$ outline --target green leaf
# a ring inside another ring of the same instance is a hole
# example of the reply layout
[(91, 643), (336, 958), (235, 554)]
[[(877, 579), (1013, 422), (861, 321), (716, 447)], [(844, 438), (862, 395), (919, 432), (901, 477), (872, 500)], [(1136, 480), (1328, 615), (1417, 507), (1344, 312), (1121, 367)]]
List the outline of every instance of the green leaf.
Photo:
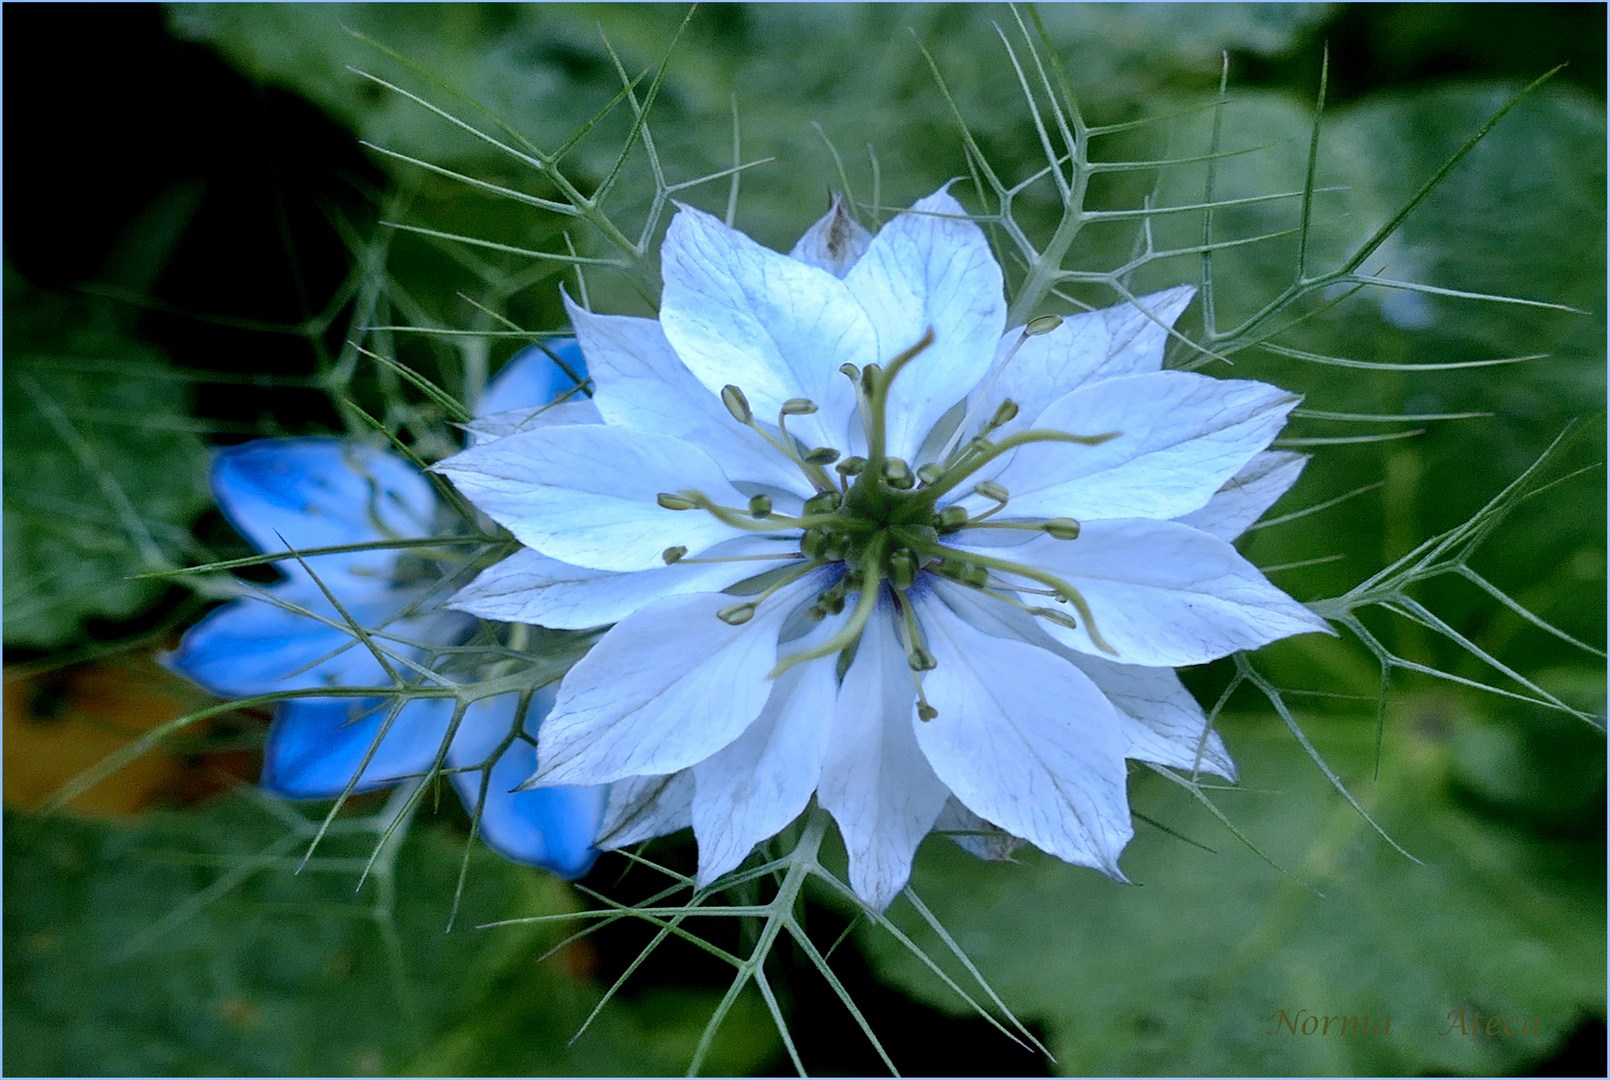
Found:
[[(1333, 724), (1314, 739), (1364, 805), (1423, 865), (1400, 857), (1333, 791), (1285, 730), (1259, 721), (1227, 723), (1225, 735), (1243, 771), (1240, 790), (1210, 792), (1219, 807), (1293, 877), (1285, 877), (1221, 831), (1186, 792), (1156, 776), (1135, 775), (1130, 786), (1137, 811), (1223, 854), (1205, 851), (1144, 825), (1124, 857), (1128, 886), (1028, 851), (1023, 866), (978, 863), (949, 844), (929, 841), (912, 885), (1014, 1011), (1045, 1026), (1061, 1072), (1068, 1075), (1490, 1075), (1520, 1071), (1549, 1054), (1585, 1014), (1604, 1016), (1606, 973), (1602, 754), (1580, 756), (1577, 769), (1598, 796), (1564, 828), (1556, 818), (1544, 833), (1488, 816), (1467, 799), (1460, 744), (1486, 726), (1445, 699), (1420, 701), (1391, 726), (1379, 784), (1371, 782), (1373, 724)], [(886, 979), (941, 1007), (957, 1009), (956, 1000), (885, 934), (862, 935)], [(1508, 1035), (1447, 1033), (1450, 1012), (1516, 1018)], [(1302, 1034), (1309, 1016), (1370, 1016), (1369, 1033)], [(895, 919), (922, 942), (933, 942), (907, 905), (896, 903)], [(1299, 1030), (1273, 1032), (1283, 1009)]]
[(188, 523), (209, 504), (206, 451), (186, 411), (183, 387), (158, 351), (89, 322), (70, 303), (31, 291), (8, 275), (4, 447), (5, 643), (44, 648), (70, 645), (80, 638), (84, 618), (126, 619), (137, 614), (164, 590), (161, 582), (127, 580), (130, 575), (171, 567), (171, 554), (189, 542)]
[[(239, 798), (202, 812), (154, 815), (134, 826), (7, 817), (5, 849), (5, 1054), (9, 1071), (22, 1075), (430, 1075), (663, 1074), (680, 1068), (703, 1026), (709, 1002), (645, 1000), (605, 1015), (599, 1031), (567, 1046), (601, 993), (586, 973), (588, 948), (571, 946), (543, 958), (571, 929), (567, 924), (534, 922), (477, 930), (477, 924), (512, 917), (556, 915), (577, 909), (574, 893), (558, 879), (472, 847), (465, 891), (451, 933), (447, 931), (465, 840), (444, 827), (417, 826), (398, 855), (394, 879), (383, 869), (355, 889), (375, 835), (344, 817), (299, 875), (306, 830), (288, 826), (286, 809), (259, 799)], [(733, 1026), (721, 1066), (750, 1070), (774, 1049), (764, 1018)]]

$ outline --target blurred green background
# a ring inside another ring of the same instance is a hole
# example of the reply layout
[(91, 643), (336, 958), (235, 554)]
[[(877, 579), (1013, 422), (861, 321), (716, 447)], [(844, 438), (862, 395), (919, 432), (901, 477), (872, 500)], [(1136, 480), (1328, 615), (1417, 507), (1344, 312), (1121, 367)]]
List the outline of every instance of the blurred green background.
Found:
[[(387, 228), (389, 221), (554, 251), (567, 223), (365, 150), (360, 140), (540, 195), (542, 181), (347, 67), (367, 69), (461, 113), (466, 106), (342, 28), (367, 33), (550, 148), (584, 124), (620, 87), (601, 29), (633, 75), (658, 65), (685, 9), (667, 5), (7, 5), (5, 452), (5, 1056), (11, 1075), (653, 1074), (682, 1071), (726, 972), (690, 947), (666, 945), (574, 1046), (568, 1039), (650, 933), (626, 924), (544, 956), (560, 935), (530, 926), (476, 931), (477, 922), (581, 908), (585, 898), (536, 872), (475, 855), (462, 914), (444, 935), (465, 829), (455, 806), (421, 822), (386, 874), (353, 892), (368, 841), (359, 820), (294, 877), (308, 828), (299, 813), (249, 793), (264, 717), (233, 715), (136, 764), (50, 819), (28, 812), (45, 794), (140, 731), (205, 702), (151, 660), (206, 604), (186, 589), (128, 575), (244, 551), (205, 495), (206, 446), (257, 435), (341, 431), (332, 386), (367, 404), (391, 401), (383, 376), (343, 368), (345, 343), (376, 323), (486, 329), (483, 302), (530, 330), (561, 325), (554, 268)], [(1256, 695), (1233, 698), (1220, 725), (1244, 775), (1215, 801), (1286, 874), (1253, 855), (1178, 788), (1136, 772), (1131, 801), (1146, 820), (1123, 862), (1135, 888), (1027, 852), (1021, 865), (977, 864), (937, 838), (924, 847), (913, 886), (1057, 1062), (1018, 1050), (960, 1003), (885, 933), (861, 927), (832, 960), (900, 1069), (910, 1074), (1601, 1074), (1605, 1071), (1605, 761), (1602, 735), (1564, 714), (1422, 677), (1394, 677), (1377, 773), (1374, 662), (1355, 644), (1296, 640), (1258, 656), (1278, 686), (1340, 696), (1293, 696), (1300, 723), (1352, 792), (1423, 866), (1394, 853), (1340, 797)], [(1508, 595), (1582, 642), (1604, 646), (1605, 8), (1595, 5), (1048, 5), (1039, 11), (1092, 123), (1183, 114), (1098, 144), (1098, 158), (1137, 161), (1202, 152), (1219, 66), (1230, 58), (1224, 146), (1274, 145), (1220, 168), (1219, 195), (1298, 190), (1324, 44), (1331, 54), (1314, 249), (1329, 258), (1367, 235), (1516, 90), (1562, 61), (1568, 67), (1507, 117), (1366, 267), (1399, 279), (1571, 305), (1585, 314), (1369, 291), (1311, 319), (1281, 341), (1316, 353), (1399, 364), (1547, 357), (1451, 372), (1362, 372), (1247, 352), (1235, 371), (1303, 391), (1312, 411), (1493, 414), (1425, 425), (1300, 419), (1289, 434), (1320, 439), (1425, 428), (1411, 439), (1323, 446), (1279, 514), (1380, 485), (1319, 514), (1251, 535), (1244, 549), (1264, 567), (1342, 555), (1274, 578), (1302, 600), (1335, 596), (1428, 537), (1464, 521), (1576, 420), (1578, 438), (1548, 465), (1545, 481), (1588, 470), (1521, 504), (1471, 561)], [(968, 171), (960, 137), (916, 43), (926, 45), (991, 166), (1015, 181), (1044, 163), (995, 23), (1020, 47), (1010, 9), (976, 5), (732, 5), (700, 8), (680, 40), (650, 122), (672, 185), (731, 165), (735, 100), (743, 159), (776, 158), (743, 174), (736, 223), (763, 242), (785, 249), (845, 182), (862, 202), (897, 208)], [(1464, 582), (1444, 579), (1415, 593), (1463, 635), (1571, 706), (1603, 716), (1604, 662), (1545, 635)], [(807, 961), (779, 949), (776, 977), (807, 1067), (827, 1075), (881, 1072), (879, 1061)], [(1255, 309), (1289, 279), (1294, 249), (1278, 240), (1219, 259), (1221, 323)], [(706, 1071), (763, 1074), (789, 1070), (763, 1007), (743, 998)], [(1368, 618), (1398, 656), (1509, 689), (1516, 685), (1423, 627)], [(1091, 196), (1104, 209), (1198, 201), (1200, 169), (1105, 176)], [(465, 355), (439, 337), (395, 333), (367, 341), (453, 387)], [(606, 171), (630, 121), (617, 109), (565, 158), (584, 190)], [(1269, 1034), (1276, 1013), (1392, 1017), (1389, 1034)], [(1218, 215), (1219, 238), (1291, 228), (1290, 200)], [(1108, 267), (1129, 253), (1133, 231), (1090, 229), (1070, 265)], [(1523, 1034), (1444, 1034), (1451, 1010), (1539, 1020)], [(659, 886), (606, 857), (585, 883), (628, 901)], [(638, 155), (614, 202), (632, 234), (654, 189)], [(1145, 267), (1137, 289), (1197, 280), (1198, 261), (1181, 257)], [(623, 280), (588, 277), (599, 310), (645, 310)], [(823, 898), (809, 910), (813, 941), (832, 943), (849, 916)], [(1055, 223), (1048, 198), (1031, 189), (1016, 210), (1033, 235)], [(1197, 243), (1200, 217), (1158, 218), (1159, 244)], [(1188, 674), (1205, 701), (1228, 681), (1223, 665)], [(677, 196), (721, 213), (724, 180)], [(691, 867), (691, 841), (656, 847), (669, 866)], [(902, 901), (891, 915), (938, 954)], [(483, 358), (495, 368), (519, 343), (498, 338)], [(390, 409), (390, 424), (425, 426), (430, 415)]]

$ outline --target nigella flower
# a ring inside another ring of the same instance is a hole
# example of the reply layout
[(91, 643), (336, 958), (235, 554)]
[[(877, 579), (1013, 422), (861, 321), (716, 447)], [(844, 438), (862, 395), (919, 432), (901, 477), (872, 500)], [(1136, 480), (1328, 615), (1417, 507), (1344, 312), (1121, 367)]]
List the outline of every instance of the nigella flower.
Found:
[[(329, 596), (394, 656), (418, 662), (426, 644), (453, 644), (469, 635), (476, 620), (441, 608), (439, 578), (406, 549), (381, 548), (282, 560), (283, 580), (211, 613), (187, 633), (170, 664), (214, 693), (233, 698), (287, 690), (386, 685), (392, 680), (372, 651), (357, 640)], [(261, 552), (300, 550), (427, 537), (437, 529), (437, 496), (428, 480), (399, 455), (333, 438), (260, 439), (215, 452), (210, 477), (217, 504), (233, 525)], [(448, 736), (455, 707), (451, 698), (420, 698), (391, 709), (384, 700), (312, 696), (280, 702), (266, 744), (262, 786), (285, 798), (334, 798), (347, 790), (368, 791), (430, 770)], [(591, 867), (604, 792), (594, 787), (565, 787), (513, 793), (536, 766), (536, 749), (529, 739), (514, 739), (487, 770), (478, 768), (511, 738), (520, 696), (512, 694), (472, 702), (453, 735), (444, 760), (468, 810), (481, 806), (478, 830), (489, 846), (510, 858), (576, 877)], [(541, 350), (533, 346), (506, 366), (481, 403), (482, 427), (516, 429), (541, 407), (577, 384)], [(539, 690), (523, 719), (526, 736), (534, 736), (553, 695)], [(556, 351), (576, 371), (582, 364), (573, 341)], [(394, 658), (392, 669), (406, 679), (416, 673)]]
[(1160, 369), (1169, 328), (1193, 295), (1179, 288), (1119, 307), (1006, 328), (1002, 276), (982, 232), (942, 190), (870, 235), (837, 205), (784, 257), (693, 209), (680, 209), (663, 244), (664, 289), (658, 321), (570, 311), (591, 374), (598, 422), (555, 424), (473, 448), (438, 465), (472, 501), (527, 545), (461, 591), (452, 606), (492, 618), (570, 629), (615, 624), (565, 678), (540, 734), (536, 785), (613, 783), (600, 845), (620, 846), (691, 824), (700, 847), (699, 881), (709, 884), (816, 800), (836, 819), (849, 853), (851, 886), (872, 906), (885, 907), (906, 883), (916, 845), (933, 829), (960, 831), (979, 854), (1001, 854), (1020, 838), (1059, 858), (1119, 877), (1118, 858), (1132, 831), (1126, 798), (1126, 758), (1235, 777), (1229, 754), (1173, 671), (1326, 625), (1267, 581), (1229, 543), (1295, 481), (1304, 459), (1265, 450), (1297, 399), (1272, 385)]

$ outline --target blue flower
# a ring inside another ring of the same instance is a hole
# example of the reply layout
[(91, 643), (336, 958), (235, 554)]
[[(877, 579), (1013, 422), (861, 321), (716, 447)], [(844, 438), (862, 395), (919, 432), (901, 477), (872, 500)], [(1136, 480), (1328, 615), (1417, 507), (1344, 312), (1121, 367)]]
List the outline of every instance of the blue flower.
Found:
[[(426, 660), (424, 644), (456, 644), (474, 629), (474, 617), (440, 609), (438, 575), (409, 574), (418, 561), (407, 549), (382, 548), (283, 560), (284, 580), (218, 609), (187, 632), (171, 666), (217, 695), (237, 697), (288, 690), (385, 685), (393, 681), (372, 651), (356, 640), (326, 590), (390, 658), (391, 669), (404, 678), (414, 674), (408, 663)], [(259, 551), (304, 550), (426, 537), (436, 532), (437, 497), (429, 481), (404, 459), (385, 451), (332, 438), (261, 439), (215, 452), (210, 480), (218, 507)], [(481, 806), (477, 830), (488, 845), (506, 857), (574, 878), (587, 872), (596, 856), (592, 843), (604, 804), (605, 788), (570, 787), (514, 792), (537, 765), (533, 737), (554, 700), (547, 688), (532, 697), (522, 728), (527, 738), (510, 740), (520, 699), (512, 693), (470, 704), (448, 746), (444, 764), (468, 810)], [(385, 699), (305, 697), (280, 703), (266, 743), (262, 786), (285, 799), (324, 798), (381, 787), (430, 770), (448, 736), (455, 707), (451, 698), (417, 699), (392, 709)], [(585, 367), (573, 340), (554, 349), (565, 368), (536, 346), (519, 353), (487, 387), (470, 440), (522, 429), (540, 414), (586, 412), (592, 406), (573, 392)]]

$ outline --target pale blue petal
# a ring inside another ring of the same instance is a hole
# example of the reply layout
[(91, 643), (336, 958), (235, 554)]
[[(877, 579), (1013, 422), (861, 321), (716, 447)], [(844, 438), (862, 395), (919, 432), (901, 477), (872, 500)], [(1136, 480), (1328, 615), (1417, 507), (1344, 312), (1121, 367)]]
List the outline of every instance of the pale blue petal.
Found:
[(728, 384), (737, 385), (747, 396), (757, 418), (772, 423), (786, 400), (805, 397), (820, 406), (820, 413), (791, 417), (788, 429), (811, 446), (841, 446), (857, 410), (854, 389), (839, 369), (846, 362), (863, 365), (879, 359), (877, 336), (865, 312), (842, 282), (827, 272), (765, 248), (706, 214), (683, 206), (670, 224), (662, 250), (664, 285), (660, 314), (663, 331), (683, 363), (714, 394)]
[[(516, 739), (498, 758), (484, 784), (482, 771), (455, 772), (452, 777), (467, 811), (473, 816), (478, 803), (481, 807), (477, 833), (488, 846), (510, 860), (544, 868), (566, 879), (580, 877), (590, 869), (598, 853), (592, 846), (602, 818), (608, 787), (561, 787), (514, 791), (537, 768), (536, 746), (525, 739)], [(510, 694), (474, 702), (465, 712), (448, 758), (454, 768), (472, 769), (483, 764), (512, 730), (520, 695)], [(551, 688), (535, 694), (524, 721), (524, 731), (533, 738), (554, 697)]]
[(558, 400), (576, 400), (586, 397), (572, 373), (584, 381), (587, 377), (587, 366), (579, 345), (575, 339), (567, 338), (529, 346), (517, 352), (490, 382), (475, 409), (475, 416), (482, 417), (514, 409), (539, 407)]
[[(215, 451), (210, 478), (216, 502), (230, 522), (260, 551), (269, 553), (427, 536), (431, 531), (438, 501), (429, 481), (404, 459), (375, 448), (331, 438), (261, 439)], [(357, 572), (382, 579), (389, 578), (397, 557), (395, 550), (378, 550), (309, 559), (310, 569), (321, 576)], [(278, 565), (291, 578), (307, 576), (296, 560), (286, 560)]]
[(918, 343), (930, 329), (934, 339), (891, 384), (887, 431), (888, 453), (912, 462), (934, 423), (967, 395), (989, 369), (1006, 320), (1001, 273), (984, 234), (954, 198), (943, 190), (918, 202), (884, 226), (844, 278), (845, 286), (865, 310), (876, 335), (875, 352), (865, 359), (885, 364)]
[[(184, 635), (180, 647), (167, 661), (176, 670), (219, 696), (238, 697), (296, 689), (374, 685), (389, 681), (371, 652), (347, 630), (284, 608), (263, 598), (245, 597), (213, 611)], [(400, 601), (386, 589), (376, 588), (366, 594), (347, 593), (342, 600), (350, 615), (366, 627), (377, 625), (395, 613)], [(340, 621), (330, 603), (308, 583), (292, 582), (266, 593)]]
[(481, 510), (510, 530), (522, 543), (554, 559), (595, 569), (625, 571), (664, 567), (662, 552), (675, 545), (698, 551), (735, 535), (735, 529), (702, 510), (672, 511), (659, 504), (659, 494), (687, 490), (701, 491), (719, 506), (745, 508), (749, 499), (731, 486), (718, 466), (701, 450), (678, 439), (606, 425), (579, 425), (527, 431), (472, 448), (433, 466), (453, 481)]
[[(384, 727), (389, 707), (384, 699), (300, 699), (282, 704), (267, 738), (261, 784), (271, 793), (287, 798), (334, 798), (346, 790)], [(396, 714), (354, 790), (367, 791), (425, 771), (437, 756), (452, 713), (452, 701), (422, 698), (404, 705)]]

